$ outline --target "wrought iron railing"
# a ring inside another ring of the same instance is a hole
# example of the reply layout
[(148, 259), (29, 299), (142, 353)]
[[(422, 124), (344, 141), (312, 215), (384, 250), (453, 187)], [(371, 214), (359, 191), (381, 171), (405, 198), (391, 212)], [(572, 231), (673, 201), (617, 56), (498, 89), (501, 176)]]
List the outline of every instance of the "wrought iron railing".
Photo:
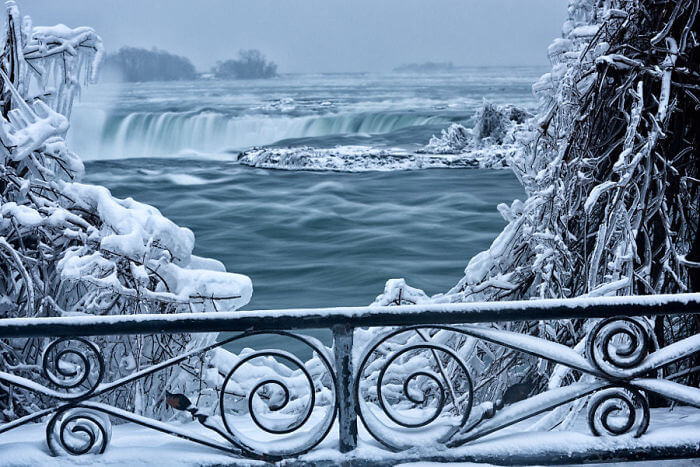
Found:
[[(699, 456), (700, 435), (677, 441), (630, 442), (630, 437), (642, 440), (651, 422), (649, 397), (663, 398), (675, 403), (700, 408), (700, 389), (663, 377), (660, 369), (684, 359), (697, 357), (700, 350), (700, 333), (658, 348), (648, 317), (700, 313), (700, 293), (664, 296), (402, 306), (248, 311), (190, 314), (0, 319), (0, 342), (39, 337), (44, 346), (36, 365), (43, 377), (29, 379), (25, 367), (14, 367), (8, 359), (0, 374), (0, 391), (20, 390), (36, 394), (41, 405), (0, 426), (1, 434), (30, 423), (44, 420), (48, 447), (53, 454), (103, 453), (109, 444), (110, 417), (131, 422), (232, 454), (232, 463), (237, 456), (267, 460), (299, 457), (323, 443), (351, 456), (358, 444), (358, 419), (367, 439), (380, 442), (390, 464), (396, 460), (470, 460), (508, 463), (525, 462), (559, 462), (601, 458), (640, 459)], [(252, 336), (280, 335), (312, 350), (313, 357), (307, 361), (284, 349), (242, 352), (216, 383), (218, 398), (214, 407), (205, 411), (183, 394), (164, 392), (164, 402), (175, 410), (188, 411), (201, 429), (194, 430), (135, 414), (132, 407), (104, 403), (103, 396), (162, 371), (183, 366), (193, 358)], [(501, 400), (480, 400), (474, 395), (480, 385), (459, 344), (472, 339), (503, 347), (574, 370), (578, 382), (550, 389), (504, 406)], [(612, 437), (605, 447), (564, 454), (533, 449), (530, 454), (487, 453), (469, 447), (497, 432), (517, 433), (520, 422), (582, 400), (588, 400), (588, 425), (592, 435)], [(107, 376), (104, 352), (96, 342), (111, 336), (215, 332), (236, 333), (218, 342), (158, 361), (115, 379)], [(584, 345), (573, 348), (546, 339), (486, 326), (478, 323), (564, 320), (585, 320), (590, 326)], [(332, 333), (332, 351), (316, 339), (290, 331), (328, 328)], [(242, 370), (255, 362), (256, 372)]]

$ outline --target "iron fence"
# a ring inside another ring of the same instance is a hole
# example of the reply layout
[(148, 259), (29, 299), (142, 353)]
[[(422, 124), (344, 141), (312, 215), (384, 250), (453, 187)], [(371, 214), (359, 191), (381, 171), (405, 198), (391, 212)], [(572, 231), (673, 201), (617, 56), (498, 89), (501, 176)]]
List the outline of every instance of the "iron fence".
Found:
[[(78, 455), (104, 452), (109, 446), (110, 418), (128, 421), (232, 454), (231, 463), (240, 458), (302, 462), (305, 454), (325, 442), (361, 464), (363, 455), (357, 453), (359, 424), (368, 439), (379, 443), (386, 452), (386, 462), (418, 460), (485, 461), (500, 463), (551, 463), (601, 459), (612, 460), (688, 457), (700, 456), (700, 435), (685, 441), (630, 443), (629, 438), (643, 439), (652, 420), (649, 398), (700, 408), (700, 389), (664, 376), (663, 368), (685, 359), (697, 359), (700, 348), (700, 332), (660, 348), (648, 317), (700, 313), (700, 293), (645, 297), (623, 297), (490, 303), (473, 303), (247, 311), (161, 315), (99, 316), (0, 319), (0, 342), (37, 338), (43, 347), (34, 369), (12, 366), (11, 356), (0, 348), (5, 365), (0, 367), (0, 393), (18, 390), (36, 394), (42, 404), (1, 425), (0, 434), (40, 420), (45, 423), (46, 442), (51, 452)], [(313, 351), (307, 362), (285, 348), (242, 352), (214, 384), (218, 397), (213, 407), (203, 408), (182, 393), (171, 393), (163, 386), (163, 403), (176, 411), (188, 412), (201, 429), (194, 430), (137, 414), (133, 406), (104, 403), (103, 396), (162, 371), (184, 366), (193, 359), (250, 337), (276, 335)], [(518, 433), (519, 422), (586, 400), (590, 434), (612, 439), (602, 447), (565, 454), (534, 449), (529, 455), (485, 454), (467, 448), (497, 432)], [(527, 387), (521, 400), (484, 399), (475, 395), (482, 386), (471, 362), (466, 361), (461, 343), (479, 341), (557, 365), (576, 374), (576, 382), (536, 392)], [(234, 335), (136, 369), (121, 377), (109, 378), (99, 337), (208, 332), (228, 332)], [(575, 320), (587, 329), (585, 340), (577, 347), (480, 323)], [(325, 329), (332, 331), (332, 349), (296, 330)], [(255, 371), (243, 371), (251, 364)]]

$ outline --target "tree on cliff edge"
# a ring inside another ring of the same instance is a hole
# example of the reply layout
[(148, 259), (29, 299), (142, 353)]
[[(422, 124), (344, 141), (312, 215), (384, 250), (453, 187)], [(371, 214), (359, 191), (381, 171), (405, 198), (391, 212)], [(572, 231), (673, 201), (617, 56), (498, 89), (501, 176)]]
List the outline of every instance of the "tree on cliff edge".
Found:
[(213, 70), (216, 77), (220, 79), (265, 79), (277, 76), (277, 66), (274, 62), (268, 61), (260, 51), (252, 49), (250, 50), (243, 50), (239, 51), (239, 58), (236, 60), (229, 60), (217, 63)]

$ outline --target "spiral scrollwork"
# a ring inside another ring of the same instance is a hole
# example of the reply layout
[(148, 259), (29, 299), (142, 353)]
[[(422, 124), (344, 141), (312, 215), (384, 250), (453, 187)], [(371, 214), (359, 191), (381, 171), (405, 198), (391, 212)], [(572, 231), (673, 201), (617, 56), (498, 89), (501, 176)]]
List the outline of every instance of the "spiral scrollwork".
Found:
[[(283, 350), (267, 350), (253, 352), (241, 358), (226, 375), (221, 388), (220, 397), (221, 417), (230, 441), (253, 457), (274, 458), (296, 455), (309, 451), (325, 438), (333, 424), (337, 412), (336, 395), (336, 380), (330, 362), (322, 349), (309, 339), (289, 333), (281, 334), (299, 340), (316, 350), (317, 362), (312, 371), (296, 356)], [(252, 420), (256, 430), (241, 431), (239, 427), (245, 424), (246, 417)]]
[(397, 349), (387, 354), (380, 351), (384, 348), (396, 348), (389, 339), (407, 331), (399, 330), (382, 337), (365, 353), (356, 378), (355, 387), (362, 422), (373, 437), (393, 450), (403, 450), (420, 444), (433, 443), (444, 444), (464, 425), (469, 417), (473, 402), (473, 385), (467, 366), (454, 350), (446, 346), (430, 342), (424, 338), (425, 334), (417, 334), (422, 337), (413, 342), (410, 338)]
[(648, 428), (650, 415), (648, 402), (645, 396), (638, 390), (631, 388), (614, 387), (597, 392), (589, 402), (588, 415), (588, 422), (591, 432), (596, 436), (606, 435), (615, 436), (632, 433), (635, 438), (641, 436)]
[(589, 333), (587, 341), (587, 355), (589, 359), (596, 368), (609, 377), (617, 379), (624, 379), (634, 376), (634, 368), (639, 365), (654, 347), (654, 342), (650, 335), (648, 327), (642, 321), (630, 318), (621, 317), (602, 320)]
[(46, 346), (42, 355), (42, 370), (45, 377), (58, 388), (68, 393), (66, 399), (86, 396), (93, 393), (104, 377), (105, 365), (100, 349), (96, 344), (83, 338), (61, 338), (53, 341)]
[(62, 454), (79, 455), (94, 453), (104, 453), (109, 443), (111, 436), (111, 422), (106, 414), (81, 407), (69, 407), (54, 414), (47, 424), (46, 433), (46, 441), (51, 452), (55, 457)]

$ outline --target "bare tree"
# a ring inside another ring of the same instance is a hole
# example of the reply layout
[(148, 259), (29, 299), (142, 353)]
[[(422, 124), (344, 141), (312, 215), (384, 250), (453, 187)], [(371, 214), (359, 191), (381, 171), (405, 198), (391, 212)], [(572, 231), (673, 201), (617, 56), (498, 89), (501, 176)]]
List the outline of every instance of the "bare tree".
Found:
[(268, 61), (259, 50), (251, 49), (249, 50), (243, 50), (239, 51), (239, 58), (236, 60), (232, 59), (217, 63), (213, 70), (216, 77), (222, 79), (265, 79), (277, 76), (277, 66), (273, 61)]
[[(460, 282), (448, 292), (429, 298), (402, 283), (390, 282), (377, 303), (391, 304), (410, 294), (419, 302), (489, 301), (542, 298), (671, 293), (699, 290), (700, 242), (698, 231), (700, 200), (700, 161), (698, 147), (700, 96), (699, 51), (697, 32), (698, 0), (657, 1), (569, 0), (569, 15), (562, 34), (548, 49), (553, 68), (533, 86), (540, 103), (539, 113), (532, 122), (526, 146), (508, 161), (527, 193), (527, 199), (498, 207), (508, 224), (489, 249), (471, 259)], [(579, 377), (575, 374), (565, 373), (544, 362), (468, 339), (457, 344), (464, 352), (484, 366), (481, 383), (487, 399), (499, 397), (507, 387), (528, 380), (533, 393), (546, 384), (558, 386)], [(582, 341), (590, 322), (560, 321), (555, 323), (529, 322), (507, 325), (512, 330), (548, 338), (584, 351)], [(653, 324), (659, 345), (700, 332), (698, 317), (678, 316), (658, 319)], [(696, 362), (684, 361), (667, 370), (691, 384), (699, 382)]]

